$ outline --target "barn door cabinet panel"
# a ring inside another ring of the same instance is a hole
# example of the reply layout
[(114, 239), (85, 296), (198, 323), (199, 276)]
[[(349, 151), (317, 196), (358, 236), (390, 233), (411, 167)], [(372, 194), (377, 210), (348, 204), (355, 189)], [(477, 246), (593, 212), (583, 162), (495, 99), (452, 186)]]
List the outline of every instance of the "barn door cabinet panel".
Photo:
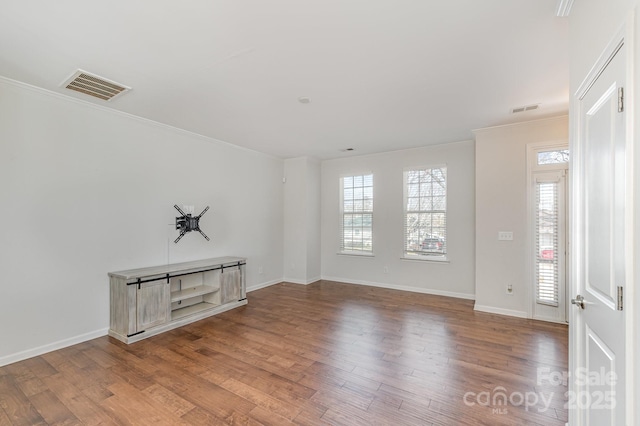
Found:
[(136, 298), (137, 330), (145, 330), (157, 325), (165, 324), (168, 318), (167, 301), (168, 296), (167, 285), (160, 281), (155, 281), (142, 284), (136, 292)]
[(239, 306), (246, 305), (245, 259), (236, 257), (224, 257), (115, 272), (110, 272), (110, 335), (126, 343), (131, 343)]

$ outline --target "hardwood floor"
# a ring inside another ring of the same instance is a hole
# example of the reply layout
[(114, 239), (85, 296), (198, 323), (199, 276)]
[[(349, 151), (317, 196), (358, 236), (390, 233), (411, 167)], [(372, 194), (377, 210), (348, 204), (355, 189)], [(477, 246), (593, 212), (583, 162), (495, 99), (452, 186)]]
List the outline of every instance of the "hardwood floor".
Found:
[(71, 424), (256, 424), (432, 425), (564, 425), (568, 414), (564, 408), (566, 387), (549, 382), (547, 374), (567, 371), (567, 326), (475, 312), (472, 301), (324, 281), (306, 286), (284, 283), (249, 293), (248, 305), (130, 345), (104, 337), (0, 368), (0, 425)]

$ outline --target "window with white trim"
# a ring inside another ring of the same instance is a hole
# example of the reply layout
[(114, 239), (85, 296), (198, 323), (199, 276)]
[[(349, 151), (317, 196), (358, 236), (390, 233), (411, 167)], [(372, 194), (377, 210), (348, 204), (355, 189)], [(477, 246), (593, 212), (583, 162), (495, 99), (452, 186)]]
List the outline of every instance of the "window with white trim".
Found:
[(530, 267), (530, 305), (532, 318), (563, 323), (566, 319), (566, 311), (567, 253), (569, 248), (567, 244), (567, 199), (568, 189), (567, 184), (570, 154), (565, 141), (541, 142), (527, 144), (527, 172), (529, 183), (527, 187), (528, 215), (528, 236), (530, 255), (528, 263)]
[(438, 167), (408, 169), (404, 171), (404, 257), (409, 258), (441, 260), (445, 260), (447, 252), (447, 166), (436, 166)]
[(536, 182), (535, 246), (536, 252), (535, 264), (536, 294), (536, 303), (553, 306), (558, 306), (559, 300), (559, 282), (560, 278), (559, 263), (559, 205), (558, 198), (559, 182)]
[(554, 149), (556, 150), (541, 151), (537, 152), (537, 165), (542, 165), (561, 164), (569, 162), (569, 149)]
[(373, 174), (364, 174), (366, 175), (347, 176), (341, 178), (341, 219), (340, 242), (340, 251), (343, 253), (366, 254), (373, 254), (372, 224), (373, 220)]

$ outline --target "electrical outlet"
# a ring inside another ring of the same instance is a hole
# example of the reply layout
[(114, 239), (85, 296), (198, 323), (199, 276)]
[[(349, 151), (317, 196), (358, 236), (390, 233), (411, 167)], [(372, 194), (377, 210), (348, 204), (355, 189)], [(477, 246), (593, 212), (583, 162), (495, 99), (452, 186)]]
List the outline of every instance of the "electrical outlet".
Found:
[(383, 273), (389, 273), (389, 269), (388, 266), (384, 266), (383, 269)]
[(264, 267), (260, 266), (258, 268), (258, 274), (263, 274), (263, 268)]
[(512, 241), (513, 239), (513, 232), (509, 231), (499, 231), (498, 234), (498, 240), (501, 241)]
[(508, 284), (506, 289), (506, 293), (509, 295), (512, 295), (513, 293), (513, 289), (511, 284)]

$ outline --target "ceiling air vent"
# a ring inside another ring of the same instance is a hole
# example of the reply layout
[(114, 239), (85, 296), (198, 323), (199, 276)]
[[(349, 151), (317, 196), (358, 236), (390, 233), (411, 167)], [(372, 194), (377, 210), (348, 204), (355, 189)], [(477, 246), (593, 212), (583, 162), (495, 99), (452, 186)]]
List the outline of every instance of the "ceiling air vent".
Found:
[(511, 111), (512, 114), (535, 110), (539, 108), (539, 104), (536, 104), (532, 105), (524, 106), (513, 108)]
[(70, 77), (61, 84), (62, 87), (86, 94), (103, 100), (109, 101), (132, 89), (131, 88), (115, 82), (79, 69)]

